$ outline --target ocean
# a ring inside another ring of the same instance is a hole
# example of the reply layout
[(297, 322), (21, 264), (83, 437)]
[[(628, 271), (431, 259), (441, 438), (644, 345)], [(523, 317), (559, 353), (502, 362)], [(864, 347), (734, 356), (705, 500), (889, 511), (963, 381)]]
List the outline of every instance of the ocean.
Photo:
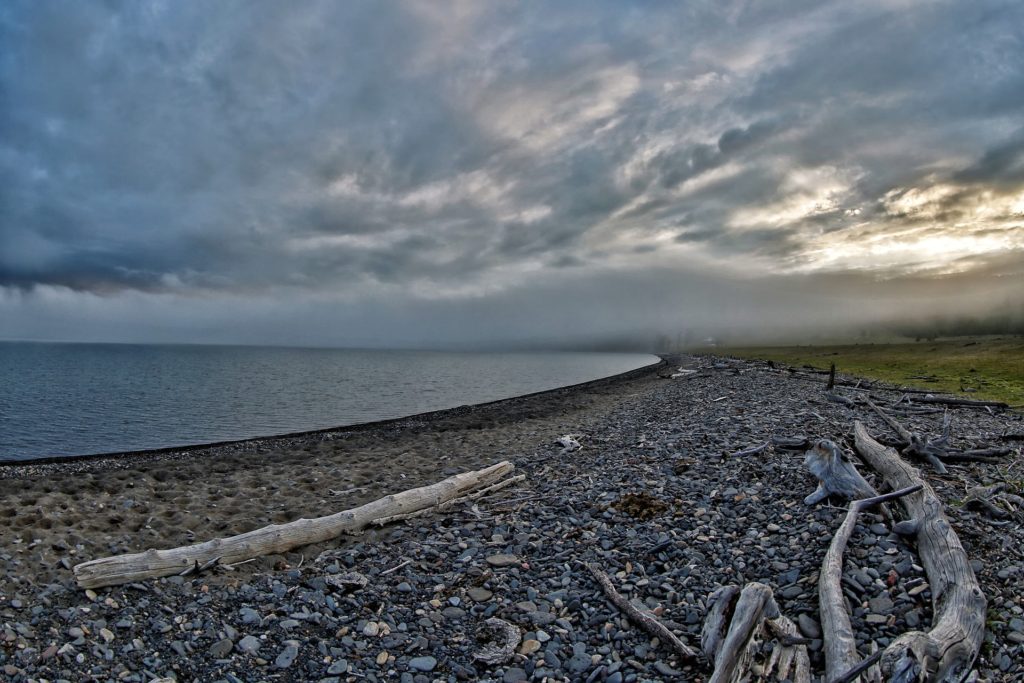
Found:
[(180, 345), (86, 344), (0, 342), (0, 460), (21, 460), (162, 448), (249, 438), (363, 423), (522, 395), (610, 376), (655, 363), (658, 358), (645, 354), (562, 352), (493, 353)]

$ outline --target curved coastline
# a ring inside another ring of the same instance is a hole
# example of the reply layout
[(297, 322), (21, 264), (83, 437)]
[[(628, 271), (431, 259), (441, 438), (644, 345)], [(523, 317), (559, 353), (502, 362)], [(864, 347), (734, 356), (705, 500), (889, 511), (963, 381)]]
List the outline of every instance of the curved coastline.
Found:
[(569, 385), (473, 404), (469, 404), (397, 417), (343, 425), (227, 440), (168, 446), (146, 449), (20, 459), (10, 458), (0, 459), (0, 479), (20, 476), (18, 470), (33, 470), (25, 474), (35, 475), (44, 466), (59, 466), (66, 472), (69, 466), (83, 465), (72, 469), (95, 471), (119, 466), (129, 461), (132, 465), (184, 456), (194, 457), (199, 452), (204, 457), (213, 457), (225, 449), (246, 450), (250, 446), (272, 447), (290, 440), (312, 439), (326, 435), (340, 435), (407, 426), (420, 426), (470, 416), (475, 412), (532, 400), (550, 398), (563, 393), (604, 387), (655, 373), (669, 362), (667, 356), (657, 356), (659, 361), (628, 371)]

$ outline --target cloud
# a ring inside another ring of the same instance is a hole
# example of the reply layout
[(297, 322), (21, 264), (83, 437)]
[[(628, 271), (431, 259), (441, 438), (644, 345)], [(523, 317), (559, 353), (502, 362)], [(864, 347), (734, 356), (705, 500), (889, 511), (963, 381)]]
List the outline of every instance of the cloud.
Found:
[[(752, 5), (746, 2), (497, 4), (453, 3), (443, 7), (411, 0), (395, 4), (313, 1), (296, 8), (270, 2), (87, 4), (4, 3), (0, 22), (0, 284), (7, 306), (47, 311), (47, 296), (81, 297), (98, 316), (102, 300), (163, 302), (168, 328), (187, 324), (189, 304), (215, 328), (216, 312), (253, 301), (248, 326), (271, 338), (255, 313), (321, 315), (338, 301), (361, 316), (428, 325), (413, 312), (427, 300), (435, 313), (477, 300), (483, 308), (524, 310), (528, 292), (552, 308), (535, 319), (550, 321), (580, 309), (641, 324), (621, 310), (637, 306), (602, 285), (628, 276), (658, 291), (714, 278), (733, 297), (753, 296), (724, 282), (755, 276), (791, 303), (799, 300), (790, 284), (854, 271), (909, 291), (908, 277), (959, 276), (983, 291), (1003, 291), (988, 266), (1024, 248), (1024, 145), (1019, 114), (1024, 103), (1024, 6), (999, 0), (972, 3), (810, 2)], [(27, 313), (0, 324), (0, 336), (19, 336), (34, 328)], [(512, 319), (543, 336), (530, 321), (494, 314), (496, 327), (513, 336)], [(552, 292), (579, 286), (559, 309)], [(470, 323), (453, 325), (439, 328), (456, 340)], [(401, 326), (381, 323), (382, 336)]]

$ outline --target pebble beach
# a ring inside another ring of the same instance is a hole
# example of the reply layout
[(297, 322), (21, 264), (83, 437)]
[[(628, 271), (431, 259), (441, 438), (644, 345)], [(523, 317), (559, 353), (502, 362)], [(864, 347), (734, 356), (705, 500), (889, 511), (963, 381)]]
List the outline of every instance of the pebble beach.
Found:
[[(816, 583), (823, 556), (846, 512), (844, 500), (804, 505), (817, 483), (803, 466), (804, 442), (828, 438), (852, 453), (851, 426), (858, 419), (883, 443), (895, 435), (862, 399), (892, 406), (903, 394), (895, 387), (848, 378), (841, 388), (851, 405), (826, 400), (823, 376), (757, 362), (687, 355), (612, 378), (514, 399), (356, 427), (193, 449), (0, 466), (0, 681), (320, 681), (506, 681), (703, 681), (712, 669), (703, 657), (683, 661), (609, 604), (585, 564), (600, 566), (620, 592), (697, 650), (710, 595), (721, 586), (763, 582), (807, 640), (815, 679), (824, 671)], [(1024, 481), (1021, 411), (952, 408), (951, 444), (962, 449), (1008, 446), (1014, 450), (994, 462), (952, 463), (944, 476), (914, 462), (941, 497), (988, 601), (985, 642), (975, 666), (978, 681), (1015, 681), (1024, 673), (1024, 509), (998, 520), (962, 502), (968, 487), (1003, 482), (1018, 496)], [(481, 499), (372, 531), (200, 573), (85, 591), (75, 585), (72, 566), (97, 557), (189, 544), (305, 517), (321, 516), (506, 459), (527, 479)], [(843, 584), (861, 654), (931, 622), (931, 592), (916, 551), (881, 514), (864, 513), (847, 547)], [(505, 620), (520, 632), (514, 656), (499, 665), (479, 661), (491, 617)], [(907, 413), (900, 422), (922, 434), (939, 434), (944, 414), (937, 410)], [(580, 449), (564, 449), (556, 440), (571, 433)], [(860, 464), (861, 474), (881, 488), (871, 468)]]

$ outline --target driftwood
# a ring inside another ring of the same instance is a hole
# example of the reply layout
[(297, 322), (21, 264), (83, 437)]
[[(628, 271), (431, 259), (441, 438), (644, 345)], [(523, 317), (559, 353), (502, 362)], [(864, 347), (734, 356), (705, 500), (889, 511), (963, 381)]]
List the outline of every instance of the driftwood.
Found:
[(978, 654), (984, 636), (987, 601), (971, 568), (967, 555), (944, 513), (942, 504), (932, 487), (924, 482), (916, 469), (901, 459), (897, 453), (874, 440), (858, 420), (854, 425), (855, 446), (864, 460), (880, 473), (890, 488), (899, 489), (921, 485), (921, 490), (900, 498), (901, 505), (912, 523), (922, 564), (925, 569), (932, 592), (933, 616), (932, 628), (929, 632), (914, 631), (901, 635), (886, 648), (881, 659), (881, 670), (886, 677), (899, 681), (960, 681), (968, 674)]
[(302, 519), (286, 524), (268, 526), (231, 537), (211, 540), (204, 543), (164, 550), (151, 549), (141, 553), (123, 555), (92, 560), (75, 566), (74, 571), (79, 587), (94, 588), (177, 574), (197, 563), (203, 565), (215, 559), (226, 564), (235, 563), (270, 554), (285, 552), (297, 547), (332, 539), (344, 533), (358, 532), (380, 518), (395, 517), (434, 507), (494, 484), (515, 468), (510, 462), (502, 462), (481, 470), (458, 474), (434, 484), (389, 495), (364, 505), (328, 516), (314, 519)]
[[(987, 511), (990, 516), (998, 519), (1002, 519), (1010, 516), (1012, 511), (1015, 511), (1014, 504), (1018, 507), (1024, 506), (1024, 499), (1014, 494), (1005, 492), (1008, 484), (1002, 482), (986, 486), (975, 486), (968, 490), (963, 502), (965, 507), (970, 506), (980, 507)], [(1002, 503), (1007, 509), (996, 504), (997, 501)]]
[(609, 601), (632, 621), (653, 636), (671, 647), (678, 656), (684, 659), (691, 659), (696, 657), (696, 652), (683, 642), (666, 626), (648, 612), (638, 609), (615, 589), (607, 575), (593, 563), (585, 565), (602, 589)]
[(1009, 404), (999, 401), (971, 399), (965, 399), (946, 396), (927, 395), (917, 396), (913, 400), (919, 403), (924, 403), (971, 407), (1009, 408)]
[(833, 494), (838, 494), (850, 499), (876, 496), (877, 492), (860, 474), (853, 463), (835, 443), (829, 440), (818, 440), (806, 454), (805, 465), (819, 481), (817, 489), (803, 500), (806, 505), (813, 505)]
[(947, 473), (947, 469), (940, 458), (946, 457), (948, 449), (950, 420), (948, 412), (944, 415), (942, 436), (935, 440), (925, 439), (903, 427), (896, 419), (886, 413), (874, 403), (868, 399), (868, 404), (899, 436), (902, 441), (901, 446), (901, 451), (904, 455), (921, 458), (929, 462), (935, 471), (941, 474)]
[(757, 582), (746, 585), (741, 592), (737, 586), (723, 587), (714, 592), (709, 600), (711, 605), (703, 627), (701, 640), (703, 652), (715, 669), (708, 683), (729, 683), (748, 679), (756, 656), (761, 652), (761, 643), (768, 637), (774, 638), (775, 643), (768, 658), (758, 672), (759, 679), (769, 679), (773, 674), (777, 680), (790, 680), (796, 683), (810, 682), (810, 667), (805, 642), (793, 622), (781, 614), (770, 587)]
[(854, 501), (851, 505), (845, 519), (835, 533), (824, 559), (819, 580), (819, 610), (821, 621), (826, 668), (826, 681), (836, 681), (858, 666), (860, 659), (857, 654), (856, 643), (842, 588), (843, 553), (856, 524), (858, 515), (868, 507), (921, 490), (923, 486), (919, 484), (895, 492)]

